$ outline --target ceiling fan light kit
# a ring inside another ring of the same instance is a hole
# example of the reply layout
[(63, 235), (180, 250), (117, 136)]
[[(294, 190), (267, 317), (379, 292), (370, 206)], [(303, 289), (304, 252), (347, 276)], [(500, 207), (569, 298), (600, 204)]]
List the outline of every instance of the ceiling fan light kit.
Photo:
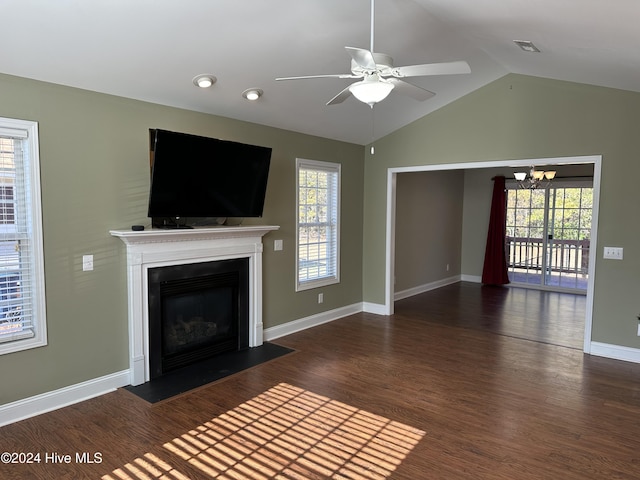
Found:
[(375, 74), (365, 78), (365, 80), (352, 84), (349, 89), (352, 95), (362, 102), (367, 104), (372, 108), (377, 103), (385, 99), (390, 94), (394, 87), (392, 83), (381, 81)]
[(470, 68), (467, 62), (462, 61), (394, 67), (392, 57), (386, 54), (374, 52), (374, 0), (371, 0), (371, 38), (369, 50), (355, 47), (344, 47), (351, 57), (351, 72), (342, 74), (324, 74), (318, 75), (276, 78), (276, 80), (293, 80), (317, 78), (360, 79), (361, 80), (345, 88), (326, 104), (331, 105), (341, 103), (352, 95), (360, 101), (372, 107), (386, 98), (393, 90), (423, 102), (436, 94), (401, 79), (408, 77), (460, 74), (470, 73)]

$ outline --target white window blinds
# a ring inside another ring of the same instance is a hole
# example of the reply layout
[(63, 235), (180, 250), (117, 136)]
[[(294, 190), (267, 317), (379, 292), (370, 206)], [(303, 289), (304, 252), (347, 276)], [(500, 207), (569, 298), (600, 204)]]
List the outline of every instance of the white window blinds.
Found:
[(44, 287), (42, 261), (38, 156), (37, 152), (36, 123), (0, 118), (0, 354), (46, 344), (46, 337), (44, 319)]
[(297, 291), (339, 282), (339, 222), (340, 178), (340, 164), (298, 159), (297, 164), (297, 268)]

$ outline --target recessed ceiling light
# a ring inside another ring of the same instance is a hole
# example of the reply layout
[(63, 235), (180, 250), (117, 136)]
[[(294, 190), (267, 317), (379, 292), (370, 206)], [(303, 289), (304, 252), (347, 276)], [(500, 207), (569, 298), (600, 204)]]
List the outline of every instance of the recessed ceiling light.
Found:
[(256, 88), (252, 88), (245, 90), (242, 94), (242, 96), (246, 99), (251, 101), (255, 101), (259, 99), (263, 94), (263, 90)]
[(541, 51), (530, 41), (518, 40), (514, 40), (514, 43), (517, 45), (524, 51), (532, 53), (538, 53)]
[(208, 74), (202, 74), (195, 77), (194, 77), (193, 81), (194, 85), (195, 85), (201, 88), (208, 88), (212, 86), (217, 80), (215, 76)]

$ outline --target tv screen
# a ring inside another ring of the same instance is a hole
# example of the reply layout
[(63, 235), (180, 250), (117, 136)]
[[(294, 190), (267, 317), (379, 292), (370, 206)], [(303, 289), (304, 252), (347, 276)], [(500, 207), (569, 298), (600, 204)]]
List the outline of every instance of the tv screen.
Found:
[(271, 155), (271, 148), (157, 129), (151, 129), (150, 133), (152, 169), (148, 216), (154, 218), (154, 225), (159, 226), (156, 218), (191, 218), (262, 217)]

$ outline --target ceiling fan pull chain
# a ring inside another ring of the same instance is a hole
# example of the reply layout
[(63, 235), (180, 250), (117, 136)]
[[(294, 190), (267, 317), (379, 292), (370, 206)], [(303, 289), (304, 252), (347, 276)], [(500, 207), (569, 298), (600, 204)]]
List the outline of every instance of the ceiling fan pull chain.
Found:
[(371, 144), (370, 153), (371, 155), (375, 155), (375, 149), (374, 145), (375, 139), (375, 112), (374, 105), (371, 105), (372, 124), (371, 137)]

